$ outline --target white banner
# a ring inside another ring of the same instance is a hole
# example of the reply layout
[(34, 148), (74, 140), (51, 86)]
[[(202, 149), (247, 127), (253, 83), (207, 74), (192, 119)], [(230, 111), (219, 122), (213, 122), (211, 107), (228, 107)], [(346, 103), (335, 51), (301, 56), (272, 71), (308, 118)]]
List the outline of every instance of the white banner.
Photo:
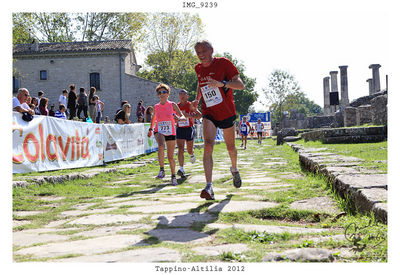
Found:
[(34, 116), (33, 120), (29, 122), (23, 121), (21, 113), (13, 112), (12, 132), (13, 136), (13, 173), (24, 173), (38, 171), (43, 171), (102, 165), (103, 161), (102, 130), (102, 125), (96, 124), (67, 120), (44, 116)]
[(150, 127), (150, 123), (146, 123), (145, 122), (144, 127), (145, 142), (144, 147), (146, 155), (148, 153), (154, 152), (158, 150), (158, 145), (154, 137), (154, 133), (150, 138), (146, 136)]
[(104, 157), (104, 161), (107, 162), (123, 159), (139, 155), (144, 154), (145, 150), (144, 141), (148, 138), (144, 134), (144, 123), (136, 123), (134, 124), (103, 124), (103, 139)]

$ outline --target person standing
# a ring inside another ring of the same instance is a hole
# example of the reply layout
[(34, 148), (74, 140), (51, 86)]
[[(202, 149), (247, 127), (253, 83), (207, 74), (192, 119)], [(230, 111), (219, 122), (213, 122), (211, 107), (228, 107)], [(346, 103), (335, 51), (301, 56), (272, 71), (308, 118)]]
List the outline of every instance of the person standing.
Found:
[(96, 105), (95, 104), (96, 112), (96, 123), (100, 123), (102, 115), (102, 112), (104, 108), (104, 103), (99, 99), (98, 95), (94, 95), (94, 97)]
[(69, 119), (72, 120), (76, 115), (76, 102), (77, 98), (75, 85), (73, 84), (71, 84), (70, 87), (70, 91), (68, 95), (68, 101), (67, 106), (69, 110), (70, 115)]
[(129, 124), (131, 123), (129, 117), (130, 119), (131, 105), (128, 103), (127, 103), (123, 105), (122, 108), (117, 114), (115, 118), (117, 124)]
[(151, 122), (154, 110), (155, 109), (151, 106), (148, 106), (145, 111), (145, 117), (144, 122), (147, 123)]
[(261, 144), (262, 140), (262, 136), (264, 127), (263, 123), (262, 123), (260, 118), (258, 118), (258, 120), (256, 124), (256, 128), (258, 140), (258, 144), (262, 145)]
[(201, 114), (196, 108), (194, 111), (190, 101), (188, 101), (188, 93), (185, 89), (179, 91), (179, 97), (180, 101), (177, 105), (183, 114), (186, 118), (186, 120), (181, 122), (177, 121), (176, 135), (176, 139), (178, 150), (178, 160), (180, 167), (177, 173), (181, 178), (187, 178), (184, 169), (184, 153), (185, 141), (188, 154), (189, 154), (191, 163), (195, 162), (196, 158), (194, 154), (194, 140), (195, 134), (194, 119), (201, 119)]
[(84, 118), (81, 120), (85, 122), (88, 116), (88, 112), (87, 114), (88, 108), (88, 97), (86, 92), (84, 88), (82, 87), (81, 86), (80, 91), (78, 97), (77, 96), (78, 109), (77, 113), (78, 119), (82, 119), (80, 117), (81, 112), (83, 111)]
[(204, 146), (203, 163), (206, 181), (206, 186), (201, 192), (200, 197), (209, 200), (214, 200), (214, 194), (212, 186), (212, 181), (213, 159), (212, 157), (215, 139), (217, 131), (217, 127), (222, 129), (226, 145), (231, 161), (231, 172), (233, 176), (233, 184), (236, 188), (240, 188), (242, 183), (240, 175), (237, 166), (237, 150), (235, 144), (235, 128), (236, 112), (233, 97), (233, 89), (238, 90), (244, 89), (243, 83), (239, 76), (239, 72), (229, 59), (221, 57), (213, 57), (213, 48), (210, 42), (203, 40), (195, 44), (195, 48), (196, 54), (200, 62), (194, 67), (198, 78), (198, 83), (197, 96), (193, 107), (197, 107), (198, 102), (202, 97), (201, 109), (203, 120), (203, 130)]
[(61, 92), (63, 93), (59, 96), (58, 105), (58, 106), (62, 105), (67, 106), (68, 91), (65, 89)]
[(170, 87), (165, 84), (159, 84), (155, 90), (160, 100), (160, 102), (154, 106), (154, 113), (148, 133), (148, 137), (151, 137), (153, 130), (154, 132), (154, 136), (158, 145), (158, 158), (160, 169), (157, 178), (161, 179), (165, 177), (164, 162), (164, 155), (165, 143), (167, 148), (167, 156), (171, 172), (171, 184), (175, 187), (178, 183), (175, 174), (175, 165), (174, 154), (176, 135), (175, 122), (174, 117), (176, 117), (175, 113), (179, 114), (178, 121), (185, 121), (186, 119), (175, 102), (172, 102), (168, 100), (170, 93)]
[(40, 105), (40, 101), (43, 96), (44, 96), (44, 93), (41, 89), (38, 93), (38, 98), (37, 96), (38, 103), (38, 107)]
[(138, 123), (139, 121), (140, 123), (139, 118), (144, 118), (145, 108), (143, 105), (143, 101), (141, 100), (140, 100), (137, 106), (136, 113)]
[(48, 105), (48, 98), (44, 97), (42, 97), (39, 104), (39, 110), (41, 114), (41, 115), (48, 116), (49, 116), (49, 111), (47, 107)]
[(89, 101), (89, 115), (93, 121), (94, 119), (95, 121), (96, 113), (95, 102), (94, 98), (93, 98), (96, 92), (96, 88), (94, 87), (90, 87), (89, 95), (88, 99)]
[(244, 150), (246, 150), (247, 146), (247, 137), (249, 133), (251, 126), (247, 120), (247, 117), (245, 116), (243, 116), (243, 118), (239, 125), (241, 137), (242, 144), (241, 142), (241, 147), (243, 147), (243, 140), (244, 142)]

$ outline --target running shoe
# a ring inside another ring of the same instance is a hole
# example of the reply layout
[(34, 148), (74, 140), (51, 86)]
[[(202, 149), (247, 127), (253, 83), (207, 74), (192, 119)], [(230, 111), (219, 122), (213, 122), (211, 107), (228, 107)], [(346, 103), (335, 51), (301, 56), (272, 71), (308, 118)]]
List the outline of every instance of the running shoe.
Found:
[(200, 196), (201, 198), (205, 198), (207, 200), (215, 200), (213, 189), (211, 185), (210, 186), (206, 186), (201, 192)]
[(233, 178), (233, 184), (236, 188), (240, 188), (242, 184), (242, 182), (239, 171), (234, 172), (233, 173), (232, 168), (231, 166), (231, 171)]
[(186, 178), (186, 175), (184, 171), (182, 171), (179, 169), (177, 173), (177, 175), (181, 177), (182, 178)]
[(178, 184), (176, 177), (171, 177), (171, 183), (173, 186), (177, 186)]
[(243, 143), (242, 143), (240, 147), (243, 147)]
[(245, 145), (244, 150), (246, 150), (246, 146)]
[(195, 155), (194, 154), (190, 156), (190, 161), (192, 164), (195, 163), (196, 159)]
[(157, 174), (156, 178), (161, 179), (163, 179), (165, 176), (165, 171), (164, 170), (160, 170), (158, 176)]

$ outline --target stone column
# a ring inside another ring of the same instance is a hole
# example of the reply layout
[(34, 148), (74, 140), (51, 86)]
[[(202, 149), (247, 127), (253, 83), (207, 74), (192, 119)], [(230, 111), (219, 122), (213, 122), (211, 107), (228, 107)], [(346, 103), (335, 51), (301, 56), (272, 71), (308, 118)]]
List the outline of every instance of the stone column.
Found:
[(373, 94), (374, 92), (373, 83), (373, 79), (371, 78), (369, 79), (367, 79), (366, 82), (368, 82), (369, 88), (369, 95)]
[[(337, 77), (338, 71), (332, 71), (330, 72), (331, 82), (331, 92), (338, 92), (338, 84)], [(335, 113), (336, 111), (336, 105), (332, 106), (330, 106), (331, 110), (331, 114)]]
[(324, 103), (324, 115), (326, 115), (330, 114), (330, 108), (329, 99), (330, 101), (329, 95), (330, 91), (329, 86), (329, 81), (330, 77), (326, 77), (324, 78), (323, 79), (323, 85)]
[(341, 105), (343, 108), (349, 105), (348, 90), (348, 86), (347, 69), (348, 65), (343, 65), (345, 66), (339, 66), (340, 70), (340, 78), (341, 92), (340, 97), (341, 95)]
[(379, 92), (380, 90), (380, 83), (379, 68), (382, 66), (379, 64), (372, 64), (368, 67), (371, 69), (372, 69), (373, 89), (374, 87), (373, 93)]

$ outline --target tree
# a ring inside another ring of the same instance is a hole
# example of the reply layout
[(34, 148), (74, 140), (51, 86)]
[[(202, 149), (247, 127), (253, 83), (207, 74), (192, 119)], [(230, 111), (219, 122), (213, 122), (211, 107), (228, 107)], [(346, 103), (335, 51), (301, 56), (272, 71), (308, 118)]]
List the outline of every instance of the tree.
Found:
[(233, 90), (233, 96), (236, 108), (236, 111), (240, 114), (247, 114), (251, 105), (257, 100), (258, 94), (254, 91), (254, 87), (256, 83), (256, 79), (248, 77), (245, 73), (246, 68), (244, 64), (240, 61), (236, 59), (228, 52), (224, 52), (222, 55), (218, 54), (214, 56), (221, 56), (226, 58), (230, 60), (235, 66), (239, 72), (239, 76), (243, 82), (244, 86), (244, 90)]
[(300, 92), (300, 87), (298, 83), (295, 79), (294, 76), (285, 71), (277, 69), (270, 74), (268, 78), (268, 86), (263, 90), (267, 99), (270, 103), (272, 108), (273, 114), (273, 118), (275, 121), (282, 121), (283, 105), (285, 101), (289, 95), (293, 95), (297, 92)]
[(131, 39), (135, 43), (143, 42), (145, 31), (144, 26), (146, 22), (147, 15), (143, 13), (50, 13), (13, 13), (13, 40), (17, 43), (29, 43), (32, 41), (27, 41), (26, 36), (39, 42), (62, 42), (107, 40), (122, 39)]
[(201, 20), (198, 15), (192, 15), (188, 13), (155, 13), (148, 16), (147, 24), (148, 32), (146, 38), (147, 42), (146, 49), (147, 57), (145, 61), (145, 65), (142, 70), (138, 72), (138, 76), (158, 82), (162, 82), (172, 86), (186, 89), (189, 93), (189, 100), (194, 99), (197, 87), (197, 78), (193, 68), (198, 62), (197, 56), (195, 55), (193, 46), (200, 38), (203, 32), (203, 26)]

